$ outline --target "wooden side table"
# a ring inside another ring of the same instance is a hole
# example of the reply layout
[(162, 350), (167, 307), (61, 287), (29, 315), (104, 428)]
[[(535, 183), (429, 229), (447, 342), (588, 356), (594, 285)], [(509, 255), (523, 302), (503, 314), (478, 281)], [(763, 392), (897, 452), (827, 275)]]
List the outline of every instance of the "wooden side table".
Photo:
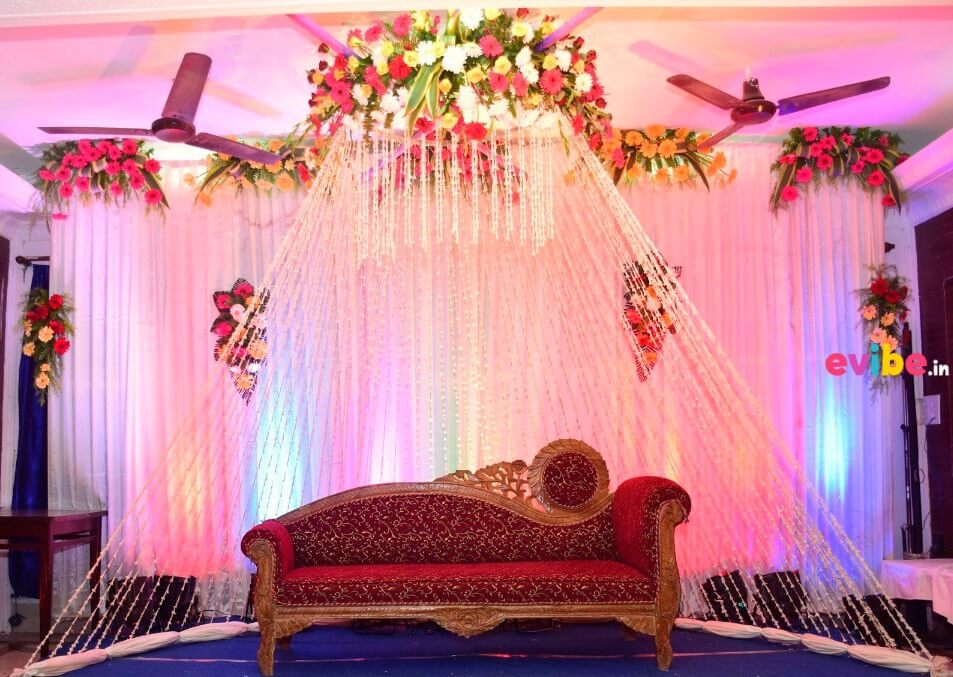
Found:
[(46, 638), (52, 626), (53, 555), (56, 550), (89, 543), (90, 584), (91, 588), (90, 602), (91, 612), (95, 617), (99, 614), (101, 569), (97, 561), (101, 551), (103, 518), (107, 515), (106, 511), (81, 512), (66, 510), (18, 510), (3, 507), (0, 511), (0, 550), (38, 551), (40, 561), (39, 584), (39, 619), (41, 639), (41, 656), (48, 657), (49, 647)]

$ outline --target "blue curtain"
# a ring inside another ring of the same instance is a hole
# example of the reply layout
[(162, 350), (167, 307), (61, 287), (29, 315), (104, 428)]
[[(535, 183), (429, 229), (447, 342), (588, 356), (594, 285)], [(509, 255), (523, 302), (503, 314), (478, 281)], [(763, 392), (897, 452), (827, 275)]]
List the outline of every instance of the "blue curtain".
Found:
[[(41, 405), (33, 385), (33, 359), (24, 355), (21, 359), (19, 371), (18, 397), (19, 409), (19, 433), (11, 508), (25, 510), (42, 510), (48, 507), (47, 484), (47, 408)], [(39, 586), (39, 565), (38, 554), (34, 552), (11, 552), (9, 558), (9, 575), (14, 594), (18, 596), (37, 597)], [(32, 288), (49, 289), (49, 266), (33, 265)]]

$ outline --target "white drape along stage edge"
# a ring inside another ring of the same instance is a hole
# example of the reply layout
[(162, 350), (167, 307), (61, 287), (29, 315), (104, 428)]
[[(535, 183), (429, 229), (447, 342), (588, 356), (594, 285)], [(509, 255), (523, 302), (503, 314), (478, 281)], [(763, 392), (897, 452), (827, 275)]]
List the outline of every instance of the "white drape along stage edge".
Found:
[[(682, 284), (795, 453), (871, 565), (894, 551), (893, 495), (888, 474), (894, 449), (886, 447), (887, 399), (872, 405), (863, 378), (828, 376), (822, 362), (830, 351), (859, 352), (863, 348), (852, 291), (866, 282), (866, 266), (882, 257), (882, 212), (872, 197), (857, 189), (822, 191), (774, 219), (767, 210), (774, 145), (727, 146), (731, 166), (740, 168), (736, 183), (713, 191), (640, 187), (622, 192), (670, 264), (683, 267)], [(76, 304), (74, 349), (67, 358), (62, 391), (51, 398), (50, 457), (50, 505), (55, 507), (108, 508), (111, 529), (126, 511), (146, 473), (157, 464), (180, 424), (193, 408), (212, 369), (212, 290), (227, 288), (239, 275), (259, 282), (302, 197), (278, 192), (234, 198), (221, 191), (212, 207), (193, 206), (193, 191), (181, 181), (187, 167), (166, 168), (164, 185), (172, 207), (164, 221), (134, 204), (120, 210), (76, 204), (68, 220), (54, 223), (52, 287), (72, 293)], [(313, 489), (320, 494), (364, 482), (431, 478), (446, 471), (441, 458), (362, 459), (358, 466), (341, 468), (342, 459), (314, 457), (310, 465), (329, 463), (340, 469), (334, 480)], [(61, 600), (83, 576), (83, 557), (62, 558), (56, 577)], [(611, 467), (620, 450), (599, 449), (608, 457), (615, 482), (634, 472), (664, 474), (666, 468)], [(665, 392), (665, 376), (659, 370), (640, 387), (662, 399), (679, 395)], [(456, 458), (461, 467), (501, 460), (487, 455)], [(500, 456), (530, 458), (536, 449), (500, 449)], [(192, 480), (198, 482), (231, 469), (205, 467)], [(738, 482), (759, 482), (739, 466)], [(675, 350), (665, 349), (661, 359), (675, 359)], [(725, 425), (745, 426), (745, 421), (725, 421)]]

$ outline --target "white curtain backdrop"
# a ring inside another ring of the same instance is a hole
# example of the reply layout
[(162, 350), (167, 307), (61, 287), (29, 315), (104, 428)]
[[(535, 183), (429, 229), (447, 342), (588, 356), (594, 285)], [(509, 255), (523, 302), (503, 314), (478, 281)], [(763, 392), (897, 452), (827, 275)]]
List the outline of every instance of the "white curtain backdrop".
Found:
[[(824, 190), (776, 218), (766, 208), (771, 181), (768, 168), (778, 147), (774, 144), (726, 146), (730, 165), (740, 170), (735, 184), (710, 190), (641, 186), (623, 191), (632, 207), (671, 265), (683, 267), (682, 283), (724, 347), (847, 530), (872, 566), (896, 550), (895, 502), (890, 469), (900, 450), (887, 443), (898, 422), (890, 415), (898, 406), (897, 392), (872, 404), (863, 379), (853, 376), (832, 377), (823, 368), (829, 352), (861, 352), (863, 348), (852, 291), (867, 281), (865, 266), (883, 257), (883, 214), (876, 200), (859, 189)], [(109, 527), (115, 526), (133, 498), (129, 493), (157, 463), (212, 372), (212, 291), (228, 287), (241, 275), (255, 284), (263, 275), (302, 196), (282, 193), (234, 198), (221, 191), (211, 208), (193, 204), (194, 193), (183, 181), (184, 173), (201, 167), (166, 167), (164, 185), (172, 207), (165, 219), (145, 214), (138, 203), (117, 211), (99, 205), (75, 206), (68, 220), (54, 222), (51, 287), (72, 294), (76, 306), (74, 347), (66, 361), (62, 391), (50, 398), (50, 507), (109, 509)], [(81, 578), (83, 552), (59, 560), (56, 581), (60, 601)], [(228, 469), (205, 468), (209, 474)]]

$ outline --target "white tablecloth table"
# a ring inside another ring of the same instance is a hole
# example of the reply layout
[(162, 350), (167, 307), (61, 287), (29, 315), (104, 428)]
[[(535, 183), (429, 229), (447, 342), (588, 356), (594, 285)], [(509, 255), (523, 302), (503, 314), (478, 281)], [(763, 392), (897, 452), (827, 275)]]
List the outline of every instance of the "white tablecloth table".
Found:
[(953, 621), (953, 559), (929, 559), (925, 560), (886, 560), (882, 562), (881, 578), (886, 594), (892, 598), (931, 601), (934, 612)]

